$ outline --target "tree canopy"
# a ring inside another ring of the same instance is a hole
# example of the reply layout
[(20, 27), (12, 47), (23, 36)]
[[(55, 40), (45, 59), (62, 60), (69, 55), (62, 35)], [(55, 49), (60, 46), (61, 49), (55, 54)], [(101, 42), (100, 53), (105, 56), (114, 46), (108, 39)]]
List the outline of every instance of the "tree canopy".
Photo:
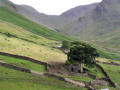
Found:
[(95, 63), (95, 58), (100, 56), (99, 55), (99, 54), (96, 49), (91, 46), (90, 45), (78, 42), (73, 42), (71, 48), (70, 47), (70, 52), (68, 54), (68, 61), (72, 63), (73, 64), (85, 64), (87, 66), (92, 67)]
[(71, 43), (68, 41), (64, 40), (62, 43), (62, 48), (65, 49), (70, 49)]

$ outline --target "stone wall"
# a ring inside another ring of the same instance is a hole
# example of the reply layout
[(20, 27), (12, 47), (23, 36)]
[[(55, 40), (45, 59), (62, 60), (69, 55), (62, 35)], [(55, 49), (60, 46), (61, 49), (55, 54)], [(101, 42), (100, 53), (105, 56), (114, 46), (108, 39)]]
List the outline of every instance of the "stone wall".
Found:
[(98, 64), (95, 65), (103, 72), (103, 73), (106, 77), (109, 83), (116, 88), (118, 87), (116, 83), (112, 81), (112, 80), (105, 70)]
[(103, 62), (97, 61), (98, 63), (111, 65), (120, 66), (120, 63), (112, 62)]
[(12, 54), (7, 53), (3, 52), (0, 52), (0, 55), (10, 56), (15, 58), (22, 59), (35, 63), (43, 65), (45, 65), (47, 71), (47, 67), (51, 66), (50, 65), (44, 62), (39, 61), (41, 60), (37, 60), (24, 56), (23, 56)]
[(0, 65), (5, 67), (14, 69), (20, 71), (30, 73), (32, 72), (30, 70), (25, 68), (19, 67), (9, 64), (1, 62), (0, 61)]

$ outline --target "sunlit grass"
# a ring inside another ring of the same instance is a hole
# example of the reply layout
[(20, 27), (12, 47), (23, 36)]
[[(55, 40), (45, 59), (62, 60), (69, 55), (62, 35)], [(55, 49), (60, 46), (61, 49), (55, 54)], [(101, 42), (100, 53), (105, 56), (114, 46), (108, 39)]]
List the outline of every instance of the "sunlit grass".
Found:
[(105, 70), (114, 82), (116, 82), (119, 86), (120, 88), (120, 66), (112, 66), (114, 65), (110, 66), (112, 65), (107, 65), (101, 64), (101, 65)]
[(70, 38), (65, 36), (53, 31), (54, 30), (48, 29), (48, 28), (41, 25), (35, 23), (27, 19), (21, 15), (12, 10), (9, 9), (5, 7), (0, 7), (0, 19), (11, 23), (21, 27), (28, 31), (32, 32), (39, 35), (52, 39), (57, 40), (73, 40)]
[[(56, 49), (58, 45), (60, 45), (60, 42), (48, 39), (45, 38), (34, 34), (27, 31), (17, 26), (4, 22), (0, 22), (0, 33), (1, 31), (0, 36), (0, 51), (6, 52), (14, 54), (26, 56), (36, 59), (41, 60), (39, 61), (49, 62), (53, 61), (58, 62), (65, 62), (66, 58), (66, 55), (61, 51), (57, 49)], [(9, 37), (5, 34), (8, 33), (10, 33), (11, 35), (15, 35), (18, 37)], [(29, 41), (26, 40), (29, 40), (31, 40)], [(32, 42), (30, 42), (31, 41), (34, 41)], [(55, 47), (56, 47), (56, 48), (52, 48)], [(23, 39), (21, 39), (22, 37)], [(25, 39), (26, 39), (25, 41), (24, 39)], [(34, 44), (33, 42), (35, 42)]]
[[(43, 76), (39, 77), (32, 75), (31, 74), (22, 72), (7, 68), (0, 66), (0, 89), (3, 90), (54, 90), (52, 89), (59, 90), (78, 90), (80, 89), (76, 88), (70, 84), (56, 79), (54, 78), (45, 77)], [(81, 88), (80, 90), (87, 90), (83, 88), (83, 89)]]
[(46, 46), (39, 45), (24, 41), (25, 40), (19, 40), (15, 38), (8, 38), (5, 36), (0, 35), (0, 51), (6, 52), (19, 55), (27, 56), (32, 58), (37, 59), (41, 61), (48, 62), (53, 61), (60, 62), (64, 62), (66, 60), (66, 56), (62, 51), (52, 48), (50, 48)]
[(43, 65), (37, 64), (26, 60), (20, 59), (15, 58), (6, 56), (0, 55), (0, 61), (3, 61), (9, 64), (14, 65), (18, 67), (23, 67), (27, 69), (31, 69), (30, 70), (42, 73), (45, 73), (46, 71), (46, 67)]

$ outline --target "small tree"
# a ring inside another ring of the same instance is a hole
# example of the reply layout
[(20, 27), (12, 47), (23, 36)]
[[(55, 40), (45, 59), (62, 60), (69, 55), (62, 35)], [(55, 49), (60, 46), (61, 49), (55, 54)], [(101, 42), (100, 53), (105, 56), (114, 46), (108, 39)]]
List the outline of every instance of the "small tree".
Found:
[(89, 45), (81, 43), (83, 44), (80, 43), (78, 44), (79, 43), (75, 44), (75, 42), (71, 48), (70, 47), (70, 52), (68, 54), (68, 61), (72, 63), (72, 64), (79, 65), (80, 65), (80, 71), (83, 72), (83, 66), (81, 65), (85, 64), (87, 66), (92, 67), (95, 63), (95, 58), (99, 56), (99, 53), (98, 55), (97, 50)]
[(65, 49), (70, 49), (70, 47), (71, 43), (68, 41), (64, 40), (62, 43), (62, 48)]

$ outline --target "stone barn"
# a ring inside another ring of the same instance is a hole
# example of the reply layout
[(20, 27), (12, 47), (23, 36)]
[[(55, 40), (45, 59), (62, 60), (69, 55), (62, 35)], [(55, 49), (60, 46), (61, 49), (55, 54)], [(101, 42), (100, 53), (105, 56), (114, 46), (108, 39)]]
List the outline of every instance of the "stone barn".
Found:
[(80, 66), (69, 65), (68, 68), (68, 69), (70, 72), (81, 73), (80, 68)]

